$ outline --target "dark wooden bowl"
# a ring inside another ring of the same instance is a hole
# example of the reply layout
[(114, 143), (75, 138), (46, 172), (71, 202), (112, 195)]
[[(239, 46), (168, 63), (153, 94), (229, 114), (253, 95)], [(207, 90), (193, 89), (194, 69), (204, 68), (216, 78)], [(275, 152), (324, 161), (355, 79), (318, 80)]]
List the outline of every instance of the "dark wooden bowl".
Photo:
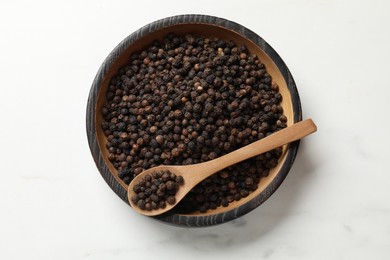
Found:
[[(127, 63), (131, 54), (144, 49), (156, 39), (162, 39), (167, 33), (172, 32), (179, 34), (191, 34), (209, 37), (217, 37), (221, 39), (234, 41), (237, 45), (246, 45), (250, 53), (256, 54), (265, 65), (268, 72), (272, 77), (272, 81), (278, 84), (283, 98), (282, 105), (285, 114), (288, 120), (288, 125), (301, 120), (301, 109), (299, 96), (293, 78), (284, 62), (272, 47), (259, 36), (241, 25), (225, 19), (203, 15), (179, 15), (152, 22), (128, 36), (110, 53), (101, 66), (93, 82), (89, 96), (87, 108), (87, 132), (90, 149), (96, 164), (101, 174), (107, 183), (120, 198), (127, 203), (127, 186), (118, 176), (118, 172), (108, 160), (108, 152), (105, 146), (106, 138), (100, 127), (102, 121), (101, 108), (106, 103), (105, 96), (111, 78), (117, 73), (118, 69)], [(232, 203), (227, 207), (220, 207), (215, 210), (210, 210), (206, 213), (177, 214), (168, 213), (154, 218), (170, 224), (181, 226), (209, 226), (227, 222), (243, 215), (254, 209), (267, 200), (280, 185), (288, 173), (293, 163), (298, 150), (299, 142), (295, 142), (284, 146), (282, 157), (276, 167), (270, 171), (269, 176), (261, 179), (258, 189), (245, 198)]]

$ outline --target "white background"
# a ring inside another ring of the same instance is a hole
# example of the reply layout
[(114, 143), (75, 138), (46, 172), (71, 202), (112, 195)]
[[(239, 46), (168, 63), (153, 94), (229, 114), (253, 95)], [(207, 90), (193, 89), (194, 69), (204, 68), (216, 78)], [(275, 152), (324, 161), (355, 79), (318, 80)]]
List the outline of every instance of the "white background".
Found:
[[(333, 0), (257, 1), (75, 1), (27, 1), (1, 0), (0, 8), (0, 259), (175, 259), (390, 259), (390, 215), (389, 118), (390, 78), (390, 1), (337, 1)], [(281, 55), (295, 78), (301, 98), (304, 118), (312, 117), (318, 126), (318, 132), (302, 141), (296, 162), (282, 186), (271, 198), (254, 211), (230, 223), (202, 229), (188, 229), (169, 226), (135, 214), (106, 184), (96, 168), (88, 147), (85, 127), (86, 105), (90, 87), (98, 68), (110, 51), (124, 38), (147, 23), (170, 15), (196, 13), (214, 15), (238, 22), (260, 35)]]

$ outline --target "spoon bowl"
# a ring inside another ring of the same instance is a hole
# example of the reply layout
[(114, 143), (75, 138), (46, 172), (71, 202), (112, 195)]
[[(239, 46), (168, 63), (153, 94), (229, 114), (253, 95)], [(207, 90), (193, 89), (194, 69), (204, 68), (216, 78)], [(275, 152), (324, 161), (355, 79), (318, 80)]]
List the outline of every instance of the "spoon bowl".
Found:
[[(316, 131), (317, 127), (311, 119), (308, 119), (292, 125), (262, 139), (213, 160), (191, 165), (184, 165), (180, 166), (174, 165), (163, 165), (151, 168), (137, 175), (128, 186), (128, 199), (130, 204), (134, 210), (141, 214), (149, 216), (154, 216), (162, 214), (170, 210), (178, 204), (185, 196), (185, 195), (199, 183), (213, 174), (227, 167), (255, 156), (271, 150), (286, 144), (300, 139)], [(164, 171), (168, 170), (178, 176), (182, 176), (185, 184), (180, 187), (175, 195), (176, 202), (171, 205), (169, 204), (164, 208), (155, 209), (150, 211), (144, 210), (135, 205), (131, 198), (135, 195), (134, 186), (139, 183), (142, 178), (151, 173)]]

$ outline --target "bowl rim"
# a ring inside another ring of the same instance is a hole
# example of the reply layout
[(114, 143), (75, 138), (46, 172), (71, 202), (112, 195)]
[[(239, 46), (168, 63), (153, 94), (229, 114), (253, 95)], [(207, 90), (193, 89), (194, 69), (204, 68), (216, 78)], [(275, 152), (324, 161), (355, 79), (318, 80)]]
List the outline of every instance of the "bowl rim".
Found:
[[(255, 33), (247, 28), (235, 22), (226, 19), (213, 16), (197, 14), (186, 14), (168, 17), (149, 23), (128, 36), (117, 45), (109, 54), (105, 59), (99, 69), (93, 81), (90, 91), (87, 103), (86, 118), (86, 127), (89, 146), (96, 165), (101, 175), (114, 192), (128, 205), (127, 192), (123, 187), (115, 178), (108, 168), (99, 149), (95, 125), (95, 113), (97, 100), (100, 88), (106, 75), (117, 58), (134, 42), (150, 33), (164, 28), (182, 24), (195, 23), (207, 24), (224, 28), (235, 32), (251, 41), (260, 47), (273, 61), (282, 74), (290, 93), (293, 112), (293, 119), (294, 123), (302, 120), (301, 104), (297, 88), (293, 78), (289, 70), (284, 62), (278, 54), (265, 40)], [(190, 227), (199, 227), (210, 226), (225, 223), (246, 214), (256, 208), (268, 199), (279, 187), (286, 177), (294, 162), (299, 146), (299, 140), (290, 144), (287, 150), (285, 159), (277, 175), (266, 188), (250, 201), (234, 209), (212, 215), (203, 216), (189, 215), (183, 215), (168, 213), (159, 216), (151, 217), (165, 223), (177, 226)]]

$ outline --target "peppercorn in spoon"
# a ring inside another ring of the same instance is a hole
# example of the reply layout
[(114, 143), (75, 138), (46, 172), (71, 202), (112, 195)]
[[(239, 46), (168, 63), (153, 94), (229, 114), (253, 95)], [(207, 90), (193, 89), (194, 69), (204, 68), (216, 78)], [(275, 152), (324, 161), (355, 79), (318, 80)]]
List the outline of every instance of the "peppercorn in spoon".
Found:
[[(317, 127), (310, 118), (287, 127), (264, 138), (213, 160), (197, 164), (180, 166), (174, 165), (162, 165), (148, 169), (137, 175), (128, 186), (128, 199), (132, 208), (141, 214), (149, 216), (159, 215), (170, 210), (178, 204), (190, 190), (194, 188), (200, 182), (217, 172), (232, 165), (258, 155), (274, 149), (283, 145), (300, 139), (316, 131)], [(148, 195), (143, 192), (148, 187), (150, 191)], [(149, 204), (145, 206), (147, 200)]]

